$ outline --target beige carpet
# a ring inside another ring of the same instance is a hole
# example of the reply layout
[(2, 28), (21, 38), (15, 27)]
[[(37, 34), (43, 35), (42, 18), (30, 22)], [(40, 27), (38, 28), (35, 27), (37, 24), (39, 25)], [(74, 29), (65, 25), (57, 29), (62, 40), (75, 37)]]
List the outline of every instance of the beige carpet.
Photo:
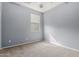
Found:
[(0, 56), (3, 57), (74, 57), (79, 56), (79, 52), (78, 52), (68, 49), (54, 45), (50, 44), (46, 42), (38, 42), (36, 43), (29, 44), (27, 45), (23, 45), (11, 48), (4, 49), (0, 51)]

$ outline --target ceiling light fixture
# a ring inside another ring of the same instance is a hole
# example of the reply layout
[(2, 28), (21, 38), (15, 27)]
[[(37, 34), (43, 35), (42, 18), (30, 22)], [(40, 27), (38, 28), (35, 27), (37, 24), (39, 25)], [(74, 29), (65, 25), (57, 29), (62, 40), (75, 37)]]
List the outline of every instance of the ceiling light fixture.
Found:
[(41, 9), (42, 7), (43, 9), (43, 4), (42, 3), (39, 5)]

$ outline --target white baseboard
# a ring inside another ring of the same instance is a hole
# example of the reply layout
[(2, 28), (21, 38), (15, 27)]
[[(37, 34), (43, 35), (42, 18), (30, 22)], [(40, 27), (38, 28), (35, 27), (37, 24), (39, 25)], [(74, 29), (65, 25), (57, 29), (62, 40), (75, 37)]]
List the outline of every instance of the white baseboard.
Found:
[(37, 40), (35, 41), (27, 42), (14, 45), (10, 46), (0, 48), (2, 49), (9, 48), (18, 46), (28, 44), (30, 44), (42, 41), (43, 40)]
[(48, 42), (57, 46), (58, 46), (71, 50), (78, 52), (79, 52), (79, 50), (78, 49), (69, 47), (65, 45), (61, 45), (50, 42)]

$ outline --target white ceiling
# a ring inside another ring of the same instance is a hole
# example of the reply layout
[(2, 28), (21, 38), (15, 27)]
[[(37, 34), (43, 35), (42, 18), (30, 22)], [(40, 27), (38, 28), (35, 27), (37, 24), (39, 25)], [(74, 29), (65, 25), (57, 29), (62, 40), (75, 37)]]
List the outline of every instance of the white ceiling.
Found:
[[(26, 7), (28, 7), (34, 10), (42, 12), (45, 12), (51, 9), (52, 8), (53, 8), (63, 3), (64, 2), (19, 2), (18, 4), (22, 5)], [(43, 8), (40, 8), (40, 6), (42, 3)]]

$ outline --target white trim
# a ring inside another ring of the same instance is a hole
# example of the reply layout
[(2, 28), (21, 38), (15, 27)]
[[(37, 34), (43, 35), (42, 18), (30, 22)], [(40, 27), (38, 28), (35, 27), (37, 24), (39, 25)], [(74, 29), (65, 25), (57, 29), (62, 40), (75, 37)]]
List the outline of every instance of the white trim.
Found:
[(72, 50), (78, 52), (79, 52), (79, 50), (78, 49), (69, 47), (65, 45), (61, 45), (50, 42), (49, 43), (62, 47), (70, 50)]
[(0, 48), (0, 49), (9, 48), (18, 46), (28, 44), (32, 44), (33, 43), (42, 41), (43, 40), (39, 40), (35, 41), (27, 42), (23, 43), (14, 45), (5, 47)]

